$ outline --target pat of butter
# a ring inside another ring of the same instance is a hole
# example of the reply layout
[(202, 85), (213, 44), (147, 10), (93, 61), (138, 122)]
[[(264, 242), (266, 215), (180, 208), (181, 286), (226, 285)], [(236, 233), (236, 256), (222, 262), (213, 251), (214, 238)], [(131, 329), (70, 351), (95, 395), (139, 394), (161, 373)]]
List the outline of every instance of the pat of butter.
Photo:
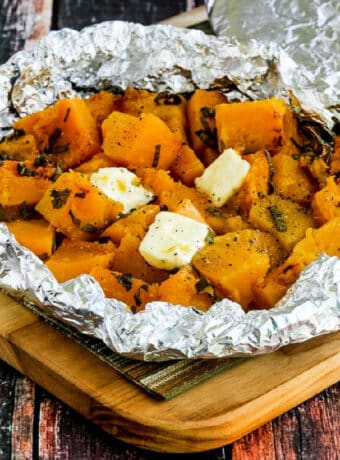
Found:
[(123, 213), (125, 214), (129, 213), (132, 209), (136, 209), (150, 202), (154, 197), (153, 193), (142, 186), (138, 177), (126, 168), (122, 167), (107, 167), (105, 168), (101, 168), (90, 176), (90, 182), (98, 188), (103, 193), (110, 198), (122, 204), (123, 206)]
[(162, 211), (158, 213), (153, 223), (149, 228), (145, 236), (140, 245), (139, 250), (141, 254), (148, 263), (154, 267), (161, 269), (170, 270), (189, 264), (197, 251), (206, 244), (211, 231), (207, 225), (192, 219), (173, 212)]
[(215, 207), (222, 207), (228, 200), (241, 186), (248, 173), (250, 166), (248, 162), (242, 159), (240, 155), (234, 150), (230, 148), (226, 150), (213, 162), (206, 168), (202, 176), (196, 178), (195, 185), (198, 190), (208, 195)]

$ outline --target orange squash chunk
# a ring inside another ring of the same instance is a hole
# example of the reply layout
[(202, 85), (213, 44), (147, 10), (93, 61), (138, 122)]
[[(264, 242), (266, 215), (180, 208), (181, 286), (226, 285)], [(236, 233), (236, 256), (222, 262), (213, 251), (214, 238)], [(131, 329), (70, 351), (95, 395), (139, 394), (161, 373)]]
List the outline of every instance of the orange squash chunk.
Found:
[(337, 184), (333, 176), (327, 177), (327, 182), (326, 186), (316, 193), (315, 193), (312, 204), (313, 211), (313, 215), (316, 222), (321, 225), (336, 217), (340, 217), (340, 184)]
[(269, 272), (264, 281), (257, 284), (255, 288), (255, 295), (257, 304), (263, 308), (270, 308), (274, 306), (281, 297), (285, 294), (288, 289), (297, 279), (301, 272), (306, 266), (319, 257), (323, 252), (331, 256), (336, 256), (340, 258), (340, 246), (339, 242), (340, 228), (340, 217), (331, 220), (318, 229), (308, 229), (305, 238), (300, 241), (295, 247), (290, 255), (283, 264)]
[(96, 266), (109, 267), (114, 255), (115, 246), (110, 242), (103, 244), (97, 242), (73, 241), (65, 239), (59, 247), (46, 263), (46, 265), (51, 271), (59, 283), (73, 278), (81, 274), (90, 274), (91, 270)]
[(101, 134), (101, 126), (104, 120), (115, 110), (121, 110), (121, 106), (123, 98), (123, 94), (114, 94), (108, 91), (100, 91), (92, 95), (87, 99), (85, 99), (85, 102), (88, 107), (95, 122), (98, 130)]
[(204, 219), (198, 210), (194, 205), (190, 199), (184, 198), (177, 206), (174, 211), (175, 212), (182, 215), (190, 218), (199, 222), (206, 224), (205, 220)]
[(95, 155), (88, 161), (83, 163), (75, 169), (75, 171), (86, 174), (92, 173), (97, 171), (101, 168), (110, 167), (114, 166), (114, 163), (112, 159), (105, 156), (103, 152), (99, 152), (99, 153)]
[(75, 98), (60, 100), (53, 106), (21, 119), (14, 123), (14, 129), (22, 129), (28, 134), (32, 134), (36, 139), (38, 148), (41, 154), (46, 154), (54, 163), (58, 163), (64, 169), (72, 168), (89, 159), (96, 153), (100, 151), (100, 146), (99, 137), (95, 121), (92, 116), (90, 111), (84, 100)]
[(128, 88), (125, 92), (120, 111), (136, 116), (139, 116), (143, 113), (151, 113), (163, 120), (169, 128), (171, 132), (175, 134), (180, 141), (186, 143), (187, 139), (186, 99), (180, 95), (174, 95), (163, 93), (156, 93), (138, 89)]
[(241, 210), (244, 215), (248, 216), (252, 204), (260, 198), (269, 194), (270, 174), (270, 170), (267, 157), (264, 151), (260, 151), (253, 154), (244, 155), (242, 158), (250, 163), (250, 169), (242, 184), (242, 185), (235, 195), (229, 200), (229, 206), (234, 208), (236, 211)]
[(122, 239), (127, 233), (142, 239), (145, 235), (148, 228), (154, 220), (161, 208), (157, 205), (145, 205), (126, 216), (119, 219), (104, 230), (100, 237), (107, 237), (111, 239), (111, 241), (118, 245), (120, 244)]
[(220, 151), (229, 148), (241, 149), (246, 153), (251, 153), (261, 150), (268, 150), (276, 152), (293, 136), (296, 131), (296, 124), (291, 111), (288, 105), (279, 99), (273, 98), (267, 100), (235, 103), (216, 105), (216, 122)]
[(289, 199), (302, 205), (309, 205), (316, 190), (316, 187), (314, 182), (308, 171), (300, 166), (299, 161), (293, 158), (293, 156), (280, 153), (271, 158), (274, 169), (273, 182), (275, 193)]
[(102, 128), (103, 132), (103, 150), (105, 155), (113, 159), (117, 166), (124, 166), (129, 168), (144, 167), (153, 167), (159, 169), (168, 169), (177, 156), (182, 144), (162, 120), (151, 113), (143, 114), (139, 117), (135, 117), (124, 113), (114, 112), (103, 122)]
[(13, 160), (21, 161), (26, 160), (34, 161), (34, 160), (39, 154), (34, 136), (29, 134), (25, 136), (24, 132), (20, 133), (14, 132), (14, 134), (6, 137), (0, 144), (0, 156)]
[(139, 250), (141, 239), (134, 235), (128, 233), (124, 235), (118, 248), (117, 248), (115, 257), (111, 265), (111, 269), (123, 273), (131, 273), (133, 277), (143, 280), (150, 284), (161, 282), (168, 278), (169, 275), (167, 271), (155, 268), (148, 264), (140, 253)]
[(55, 168), (47, 167), (34, 167), (33, 163), (28, 161), (23, 162), (11, 161), (4, 161), (0, 166), (0, 220), (10, 220), (20, 218), (27, 218), (31, 213), (32, 208), (41, 198), (50, 184), (49, 178), (55, 173)]
[(36, 210), (59, 231), (71, 239), (88, 240), (92, 240), (123, 211), (123, 206), (103, 194), (94, 186), (89, 181), (86, 176), (76, 172), (68, 172), (60, 175), (56, 182), (50, 185), (42, 198), (36, 206)]
[(12, 233), (20, 244), (31, 250), (34, 254), (43, 259), (50, 257), (55, 247), (55, 229), (49, 223), (42, 219), (34, 219), (32, 220), (16, 220), (6, 224), (8, 228)]
[(125, 303), (135, 312), (137, 312), (144, 309), (147, 303), (157, 300), (158, 289), (157, 285), (151, 285), (142, 280), (135, 278), (129, 273), (123, 273), (112, 271), (98, 265), (93, 268), (90, 274), (96, 279), (102, 288), (107, 298), (114, 298)]
[(175, 178), (179, 180), (186, 185), (193, 186), (195, 179), (203, 174), (205, 168), (203, 164), (192, 149), (187, 145), (183, 145), (177, 157), (171, 166), (171, 172)]
[(207, 311), (213, 303), (214, 289), (210, 283), (198, 276), (190, 266), (185, 266), (180, 268), (178, 272), (172, 275), (160, 285), (158, 290), (159, 300), (171, 303), (175, 305), (192, 306), (204, 311)]
[(217, 149), (217, 144), (215, 120), (215, 115), (214, 110), (217, 104), (221, 104), (226, 102), (226, 97), (218, 91), (196, 89), (196, 90), (188, 102), (187, 109), (190, 137), (194, 150), (201, 156), (208, 147), (216, 151)]
[(215, 237), (213, 243), (207, 245), (198, 251), (193, 258), (192, 263), (202, 276), (206, 277), (216, 288), (221, 295), (241, 304), (246, 311), (251, 307), (254, 301), (253, 287), (259, 280), (263, 280), (270, 266), (270, 258), (266, 250), (266, 246), (262, 243), (262, 237), (261, 233), (254, 230), (247, 229), (239, 232), (228, 233), (222, 236)]

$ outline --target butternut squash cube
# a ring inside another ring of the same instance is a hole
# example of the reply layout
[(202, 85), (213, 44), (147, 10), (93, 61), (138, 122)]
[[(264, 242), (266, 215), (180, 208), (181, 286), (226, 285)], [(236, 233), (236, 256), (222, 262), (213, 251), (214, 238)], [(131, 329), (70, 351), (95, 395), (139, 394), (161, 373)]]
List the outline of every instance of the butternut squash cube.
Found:
[(251, 226), (270, 233), (277, 239), (286, 251), (290, 252), (293, 248), (305, 235), (307, 228), (314, 227), (314, 221), (309, 211), (295, 203), (277, 195), (273, 194), (255, 201), (250, 209), (249, 220)]
[(213, 286), (205, 279), (200, 278), (189, 265), (180, 268), (178, 272), (172, 275), (166, 280), (161, 283), (158, 290), (159, 300), (171, 303), (175, 305), (190, 306), (195, 307), (203, 311), (207, 311), (210, 307), (212, 305), (215, 294)]
[(92, 95), (87, 99), (84, 100), (89, 109), (92, 116), (95, 121), (98, 130), (101, 134), (101, 126), (103, 122), (113, 111), (117, 110), (121, 110), (121, 106), (123, 98), (123, 94), (114, 94), (108, 91), (100, 91)]
[(53, 106), (21, 119), (14, 123), (14, 129), (23, 129), (26, 133), (34, 136), (37, 142), (38, 148), (41, 154), (45, 154), (55, 163), (66, 169), (74, 167), (87, 160), (100, 150), (100, 146), (99, 137), (95, 121), (92, 116), (90, 111), (84, 100), (75, 98), (60, 100)]
[(289, 199), (302, 205), (309, 205), (316, 190), (316, 185), (312, 178), (307, 170), (302, 168), (299, 163), (293, 156), (280, 153), (271, 158), (274, 169), (273, 182), (275, 193)]
[(36, 206), (36, 210), (60, 232), (74, 240), (92, 240), (122, 212), (123, 206), (119, 203), (109, 198), (100, 192), (95, 186), (91, 184), (87, 177), (79, 173), (71, 171), (60, 175), (56, 182), (50, 185), (44, 195)]
[(112, 159), (104, 155), (103, 152), (99, 152), (99, 153), (93, 156), (90, 160), (83, 163), (75, 169), (75, 171), (86, 174), (90, 174), (91, 173), (96, 172), (101, 168), (111, 167), (115, 165)]
[(275, 152), (279, 150), (296, 131), (296, 124), (291, 111), (288, 105), (279, 99), (273, 98), (268, 100), (222, 104), (216, 106), (216, 124), (220, 149), (222, 151), (227, 148), (241, 149), (246, 153), (250, 153), (266, 149)]
[(6, 224), (9, 229), (19, 243), (32, 251), (36, 255), (44, 260), (50, 256), (51, 256), (55, 246), (55, 228), (43, 219), (34, 219), (32, 220), (16, 220)]
[(99, 266), (108, 268), (114, 256), (115, 246), (110, 242), (103, 244), (97, 242), (75, 241), (64, 239), (60, 246), (45, 264), (51, 271), (59, 283), (73, 278), (82, 274), (89, 274), (94, 267)]
[(297, 279), (303, 269), (310, 263), (319, 257), (323, 252), (331, 256), (336, 256), (340, 258), (340, 247), (339, 243), (340, 227), (340, 216), (331, 220), (318, 229), (308, 229), (305, 238), (298, 242), (290, 256), (278, 267), (269, 272), (264, 281), (258, 283), (254, 290), (257, 303), (263, 308), (270, 308), (274, 306), (281, 297), (285, 294), (287, 290)]
[(23, 162), (11, 161), (5, 161), (0, 164), (0, 220), (6, 221), (23, 218), (25, 219), (31, 215), (34, 207), (44, 194), (50, 183), (49, 178), (55, 173), (55, 168), (47, 167), (35, 167), (32, 162), (27, 161)]
[(260, 236), (261, 232), (246, 229), (239, 232), (228, 233), (222, 236), (215, 237), (213, 243), (207, 245), (197, 252), (192, 261), (192, 265), (217, 288), (218, 292), (232, 300), (242, 305), (245, 310), (249, 309), (254, 301), (253, 286), (264, 278), (270, 266), (270, 259), (265, 247), (261, 242)]
[(212, 90), (207, 90), (197, 89), (188, 101), (187, 110), (190, 136), (194, 150), (201, 156), (208, 147), (216, 151), (217, 149), (217, 138), (215, 122), (215, 109), (216, 105), (225, 103), (227, 100), (225, 96), (218, 91)]
[(128, 215), (119, 219), (109, 226), (105, 230), (100, 236), (104, 238), (109, 237), (111, 241), (117, 245), (119, 245), (124, 235), (129, 234), (137, 237), (141, 239), (145, 236), (147, 230), (160, 210), (159, 205), (146, 205), (132, 212)]
[(151, 285), (142, 280), (135, 278), (129, 273), (123, 273), (112, 271), (98, 265), (91, 270), (90, 274), (95, 278), (102, 288), (106, 297), (116, 299), (123, 302), (129, 306), (133, 312), (137, 312), (143, 310), (148, 302), (158, 300), (158, 285)]
[(179, 180), (186, 185), (193, 186), (195, 179), (203, 174), (204, 170), (204, 165), (196, 155), (194, 151), (187, 145), (183, 145), (177, 157), (171, 166), (171, 172), (175, 178)]
[(176, 158), (181, 147), (181, 143), (162, 120), (151, 113), (143, 114), (138, 118), (131, 115), (118, 112), (113, 112), (103, 123), (102, 127), (104, 140), (103, 145), (104, 154), (110, 158), (112, 158), (117, 166), (124, 166), (129, 168), (144, 167), (153, 167), (157, 169), (168, 169)]
[(313, 215), (316, 222), (321, 225), (336, 217), (340, 217), (340, 184), (337, 184), (333, 176), (329, 176), (327, 180), (326, 186), (316, 193), (315, 193), (312, 204), (313, 211)]

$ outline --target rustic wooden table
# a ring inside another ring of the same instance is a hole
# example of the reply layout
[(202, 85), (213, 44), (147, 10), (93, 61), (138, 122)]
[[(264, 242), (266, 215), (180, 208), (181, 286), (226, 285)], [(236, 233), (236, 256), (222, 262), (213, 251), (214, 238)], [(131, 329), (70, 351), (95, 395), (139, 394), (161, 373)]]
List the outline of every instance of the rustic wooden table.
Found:
[[(0, 460), (53, 459), (137, 459), (141, 460), (174, 458), (176, 456), (146, 452), (118, 441), (102, 432), (55, 398), (0, 360)], [(1, 0), (0, 19), (0, 63), (4, 62), (12, 53), (33, 43), (52, 29), (67, 27), (79, 29), (85, 25), (110, 19), (116, 19), (140, 22), (146, 24), (158, 22), (166, 18), (192, 9), (203, 4), (203, 0), (177, 0), (172, 2), (129, 0), (86, 0), (80, 1), (58, 0)], [(260, 428), (232, 445), (201, 454), (185, 455), (189, 459), (272, 460), (276, 459), (287, 460), (299, 459), (312, 460), (336, 460), (340, 458), (340, 384), (330, 388), (317, 396)]]

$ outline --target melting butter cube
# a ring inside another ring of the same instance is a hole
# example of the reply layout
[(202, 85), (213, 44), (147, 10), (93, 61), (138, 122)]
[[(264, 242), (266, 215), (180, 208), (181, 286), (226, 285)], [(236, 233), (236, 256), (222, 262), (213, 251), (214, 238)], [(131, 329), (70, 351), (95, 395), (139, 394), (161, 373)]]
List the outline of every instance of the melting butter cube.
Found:
[(230, 148), (226, 150), (213, 162), (206, 168), (202, 176), (196, 178), (195, 185), (198, 190), (208, 195), (215, 207), (222, 207), (228, 200), (241, 186), (248, 173), (250, 166), (248, 162), (242, 159), (240, 155), (234, 150)]
[(146, 234), (140, 245), (139, 250), (141, 254), (148, 263), (154, 267), (161, 269), (170, 270), (183, 266), (190, 263), (195, 253), (206, 244), (211, 233), (210, 229), (207, 225), (173, 212), (162, 211), (158, 213), (153, 223)]
[(124, 208), (122, 213), (127, 214), (133, 209), (136, 209), (152, 201), (154, 196), (152, 192), (146, 189), (141, 185), (140, 180), (137, 176), (126, 168), (122, 167), (107, 167), (105, 168), (101, 168), (90, 176), (90, 182), (98, 188), (103, 193), (110, 198), (122, 204)]

